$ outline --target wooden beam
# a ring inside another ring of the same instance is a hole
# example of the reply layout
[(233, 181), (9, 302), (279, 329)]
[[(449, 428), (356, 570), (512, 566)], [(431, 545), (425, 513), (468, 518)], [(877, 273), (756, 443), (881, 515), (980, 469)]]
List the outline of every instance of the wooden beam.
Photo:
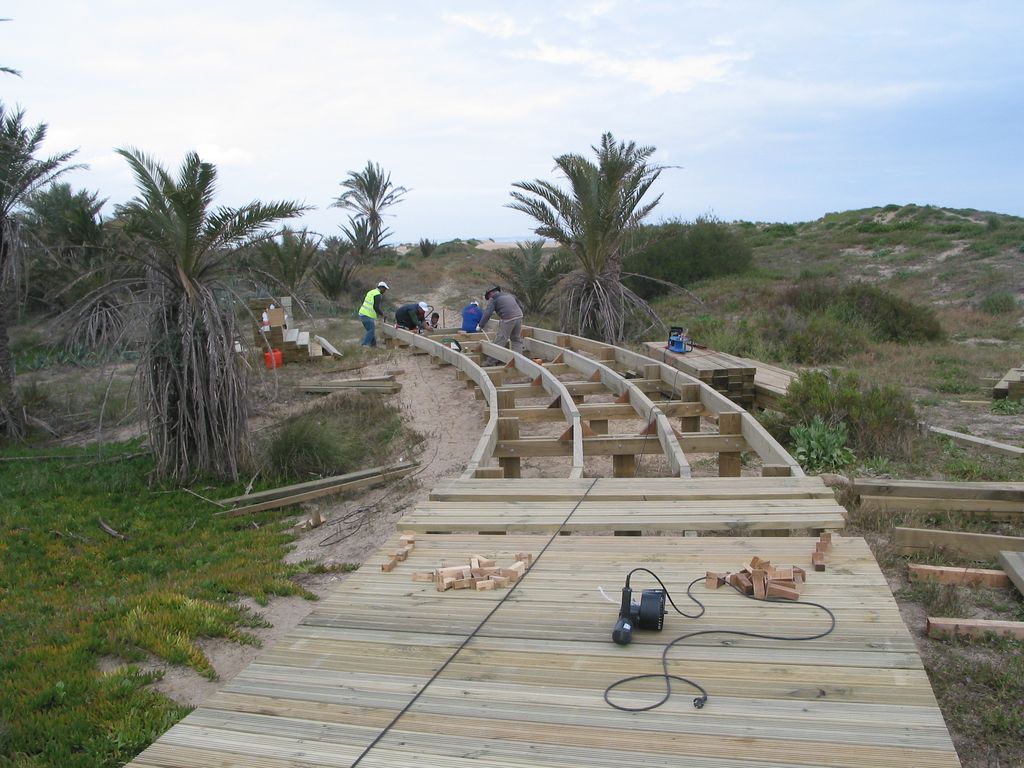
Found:
[(985, 449), (1006, 455), (1019, 456), (1024, 456), (1024, 448), (1006, 444), (933, 426), (928, 426), (929, 432), (949, 438), (955, 442), (973, 447)]
[(1005, 551), (1001, 551), (998, 556), (998, 562), (1005, 572), (1006, 576), (1014, 585), (1021, 594), (1024, 595), (1024, 553), (1020, 552)]
[(332, 487), (341, 484), (361, 479), (374, 477), (384, 473), (395, 472), (405, 469), (411, 469), (419, 465), (414, 462), (399, 462), (394, 464), (381, 467), (376, 467), (336, 476), (333, 476), (244, 495), (218, 500), (219, 504), (227, 506), (242, 503), (251, 504), (295, 495), (318, 489)]
[(1024, 551), (1024, 537), (1018, 537), (927, 529), (918, 529), (897, 527), (893, 529), (894, 542), (898, 547), (901, 554), (912, 554), (933, 548), (941, 548), (969, 558), (995, 560), (1002, 551)]
[(914, 498), (969, 499), (980, 499), (1024, 502), (1024, 482), (965, 482), (855, 478), (853, 485), (854, 495), (907, 497)]
[(281, 497), (254, 504), (244, 506), (229, 510), (225, 510), (213, 513), (217, 516), (223, 516), (234, 517), (292, 505), (329, 495), (374, 486), (408, 474), (416, 465), (412, 465), (397, 470), (380, 473), (374, 476), (366, 477), (293, 495)]
[(1006, 573), (1000, 570), (908, 564), (908, 571), (911, 581), (933, 581), (943, 584), (969, 586), (981, 586), (1001, 588), (1009, 586), (1010, 580)]
[(927, 633), (929, 637), (963, 636), (978, 637), (984, 637), (988, 635), (1004, 636), (1024, 640), (1024, 622), (1003, 621), (974, 619), (962, 619), (927, 617)]

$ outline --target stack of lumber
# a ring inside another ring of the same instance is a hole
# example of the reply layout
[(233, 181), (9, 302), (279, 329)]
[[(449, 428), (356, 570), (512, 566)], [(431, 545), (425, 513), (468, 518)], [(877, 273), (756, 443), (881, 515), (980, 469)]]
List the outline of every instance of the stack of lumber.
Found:
[(992, 393), (993, 399), (1003, 399), (1008, 398), (1012, 400), (1020, 400), (1024, 399), (1024, 367), (1011, 369), (993, 388)]
[(782, 400), (788, 392), (789, 385), (799, 374), (795, 372), (748, 358), (737, 357), (736, 359), (742, 363), (755, 368), (755, 403), (758, 408), (767, 409), (779, 409)]
[(671, 365), (714, 389), (745, 409), (749, 410), (754, 407), (756, 390), (755, 379), (755, 367), (737, 357), (707, 349), (696, 348), (689, 352), (680, 354), (670, 351), (664, 342), (645, 342), (644, 345), (648, 356)]
[(870, 479), (859, 478), (854, 480), (853, 493), (859, 497), (862, 510), (894, 512), (916, 511), (929, 512), (943, 511), (982, 515), (995, 519), (1020, 519), (1024, 514), (1024, 482), (970, 482)]
[(389, 376), (327, 381), (328, 382), (301, 382), (297, 387), (306, 393), (327, 393), (344, 390), (364, 393), (393, 394), (401, 390), (401, 384), (395, 381), (395, 376)]
[[(263, 298), (250, 300), (248, 304), (253, 320), (253, 329), (256, 351), (261, 353), (268, 348), (281, 350), (283, 363), (307, 362), (320, 359), (325, 355), (324, 342), (320, 337), (311, 337), (311, 333), (298, 329), (291, 318), (291, 297)], [(269, 316), (270, 330), (261, 330), (262, 316), (265, 310)], [(330, 344), (328, 354), (340, 354)], [(268, 309), (271, 304), (276, 305), (273, 310)]]

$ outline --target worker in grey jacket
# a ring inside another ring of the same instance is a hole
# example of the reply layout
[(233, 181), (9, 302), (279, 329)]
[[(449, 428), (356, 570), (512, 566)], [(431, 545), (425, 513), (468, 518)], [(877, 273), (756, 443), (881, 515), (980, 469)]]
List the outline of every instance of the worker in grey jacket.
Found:
[(488, 302), (479, 323), (481, 328), (485, 327), (492, 314), (496, 314), (499, 319), (498, 329), (494, 343), (500, 346), (506, 346), (511, 340), (511, 348), (514, 352), (523, 353), (522, 334), (523, 308), (517, 297), (510, 293), (502, 291), (499, 286), (494, 286), (485, 293), (484, 298)]

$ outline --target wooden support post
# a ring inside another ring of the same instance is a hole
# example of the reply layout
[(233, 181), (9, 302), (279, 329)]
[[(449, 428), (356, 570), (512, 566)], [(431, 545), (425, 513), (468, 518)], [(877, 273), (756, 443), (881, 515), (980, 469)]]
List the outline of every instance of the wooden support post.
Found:
[(609, 419), (591, 419), (589, 422), (590, 430), (596, 435), (607, 435), (609, 432)]
[[(520, 435), (519, 424), (519, 418), (499, 417), (497, 421), (497, 434), (498, 440), (511, 440), (518, 439)], [(515, 457), (503, 457), (499, 458), (499, 464), (504, 472), (504, 477), (509, 478), (521, 478), (521, 459), (517, 456)]]
[(615, 454), (613, 457), (613, 477), (634, 477), (636, 472), (636, 460), (634, 454)]
[[(741, 477), (741, 452), (721, 452), (719, 456), (719, 477)], [(742, 433), (742, 412), (721, 412), (718, 417), (720, 435), (738, 435)]]
[(497, 399), (497, 405), (499, 413), (503, 410), (511, 409), (516, 407), (516, 402), (515, 391), (508, 389), (496, 389)]
[(786, 477), (791, 476), (792, 472), (790, 465), (766, 464), (762, 466), (762, 477)]
[(642, 369), (643, 373), (643, 378), (651, 380), (657, 380), (661, 378), (661, 368), (659, 364), (656, 363), (652, 364), (644, 364)]

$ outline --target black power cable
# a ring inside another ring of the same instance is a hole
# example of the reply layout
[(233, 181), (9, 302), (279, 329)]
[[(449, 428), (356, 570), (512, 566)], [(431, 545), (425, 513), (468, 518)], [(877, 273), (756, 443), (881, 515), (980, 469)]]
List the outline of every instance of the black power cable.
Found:
[[(705, 629), (683, 634), (666, 644), (662, 653), (662, 674), (651, 673), (626, 677), (612, 683), (604, 690), (604, 701), (616, 710), (631, 712), (650, 711), (666, 703), (672, 695), (672, 680), (687, 684), (701, 693), (693, 701), (693, 706), (698, 709), (704, 708), (709, 696), (707, 690), (694, 680), (670, 673), (668, 667), (668, 654), (674, 646), (690, 638), (705, 635), (721, 634), (762, 639), (786, 641), (805, 641), (818, 639), (832, 633), (836, 626), (836, 615), (827, 607), (819, 603), (808, 601), (791, 601), (779, 599), (760, 599), (747, 595), (732, 584), (727, 584), (747, 599), (779, 605), (802, 606), (812, 606), (823, 611), (829, 616), (830, 626), (824, 631), (809, 635), (785, 636), (731, 629)], [(610, 698), (612, 691), (628, 683), (648, 679), (659, 679), (664, 681), (665, 691), (661, 699), (647, 706), (631, 707), (614, 703)], [(666, 596), (676, 612), (687, 618), (698, 618), (704, 615), (706, 609), (703, 603), (692, 594), (692, 587), (706, 577), (698, 577), (687, 585), (687, 595), (700, 609), (696, 615), (686, 614), (677, 607), (664, 584), (658, 576), (646, 568), (635, 568), (627, 576), (627, 581), (634, 572), (646, 572), (656, 579), (665, 591)]]

